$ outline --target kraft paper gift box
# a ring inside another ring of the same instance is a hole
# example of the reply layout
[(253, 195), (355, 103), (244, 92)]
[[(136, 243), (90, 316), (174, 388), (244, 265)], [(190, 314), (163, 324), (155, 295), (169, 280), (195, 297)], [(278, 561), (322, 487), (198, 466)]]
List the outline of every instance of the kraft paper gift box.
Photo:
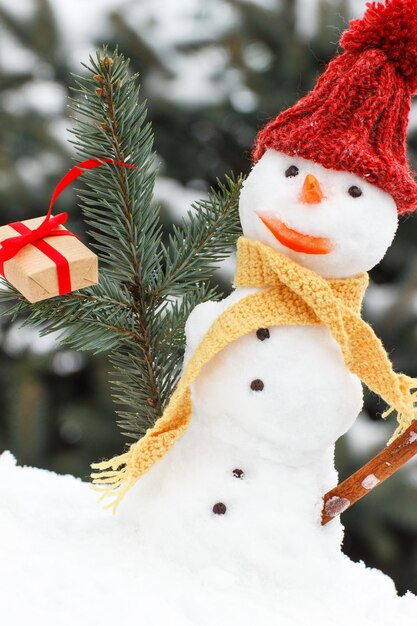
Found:
[[(56, 262), (43, 251), (37, 248), (35, 244), (28, 244), (18, 251), (14, 257), (4, 262), (3, 269), (3, 274), (7, 281), (32, 303), (63, 294), (58, 277), (59, 269)], [(98, 257), (85, 246), (77, 237), (69, 235), (67, 236), (46, 236), (40, 241), (45, 242), (66, 259), (69, 267), (69, 280), (64, 293), (81, 289), (98, 283)], [(19, 233), (10, 225), (0, 226), (0, 243), (11, 237), (19, 237)], [(32, 231), (39, 227), (46, 217), (41, 217), (24, 221), (20, 223)], [(53, 230), (67, 230), (61, 225)], [(44, 246), (46, 250), (49, 246)]]

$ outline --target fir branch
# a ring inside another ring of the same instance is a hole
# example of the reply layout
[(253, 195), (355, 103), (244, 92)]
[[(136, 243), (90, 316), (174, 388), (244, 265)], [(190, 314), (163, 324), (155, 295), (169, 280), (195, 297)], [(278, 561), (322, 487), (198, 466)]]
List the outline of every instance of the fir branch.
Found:
[[(116, 281), (123, 284), (129, 293), (134, 319), (132, 337), (136, 342), (141, 364), (136, 366), (136, 379), (141, 385), (146, 383), (146, 394), (151, 403), (154, 421), (159, 415), (161, 410), (154, 353), (155, 349), (149, 331), (155, 312), (152, 300), (154, 277), (160, 272), (162, 228), (159, 221), (159, 215), (152, 205), (152, 195), (156, 172), (154, 166), (153, 139), (150, 124), (146, 122), (145, 103), (139, 103), (139, 89), (136, 76), (128, 75), (128, 64), (122, 55), (116, 53), (111, 59), (105, 52), (103, 56), (97, 55), (97, 60), (90, 59), (89, 76), (77, 78), (78, 90), (82, 97), (81, 112), (87, 115), (87, 121), (77, 122), (74, 130), (76, 150), (80, 156), (111, 158), (120, 162), (130, 162), (138, 168), (133, 170), (117, 165), (108, 165), (93, 171), (86, 179), (89, 191), (80, 193), (81, 205), (102, 260), (109, 266), (109, 275)], [(79, 100), (73, 103), (73, 109), (80, 110)], [(136, 402), (136, 395), (132, 393), (128, 396)]]
[(138, 76), (129, 76), (128, 61), (116, 51), (110, 58), (105, 48), (86, 67), (87, 75), (77, 77), (76, 97), (70, 105), (76, 113), (73, 143), (80, 159), (110, 159), (135, 165), (136, 169), (106, 163), (102, 167), (86, 172), (83, 177), (86, 186), (79, 194), (80, 203), (100, 260), (100, 285), (65, 296), (30, 304), (12, 288), (8, 291), (0, 291), (0, 301), (14, 321), (24, 319), (24, 324), (38, 327), (42, 333), (58, 332), (62, 341), (76, 349), (109, 352), (114, 400), (118, 406), (119, 424), (124, 434), (136, 439), (152, 426), (167, 404), (180, 375), (185, 341), (185, 323), (192, 309), (201, 302), (219, 297), (209, 285), (213, 270), (231, 253), (240, 232), (237, 207), (243, 178), (229, 178), (205, 199), (196, 203), (180, 226), (174, 227), (167, 246), (163, 243), (160, 217), (151, 200), (156, 174), (152, 129), (146, 119), (145, 103), (139, 101)]
[(59, 341), (75, 349), (92, 351), (93, 353), (106, 352), (134, 339), (133, 323), (134, 319), (130, 303), (125, 290), (110, 282), (102, 275), (100, 283), (100, 287), (94, 286), (79, 292), (31, 304), (11, 286), (7, 289), (0, 290), (0, 305), (12, 303), (10, 307), (5, 309), (1, 314), (10, 316), (11, 321), (18, 321), (23, 326), (37, 327), (41, 336), (53, 333), (57, 333)]
[(158, 211), (151, 209), (152, 195), (156, 172), (154, 166), (153, 137), (150, 124), (146, 122), (145, 102), (139, 102), (139, 88), (136, 76), (128, 76), (128, 63), (122, 55), (116, 54), (111, 58), (105, 52), (102, 58), (99, 53), (96, 60), (90, 58), (89, 75), (78, 78), (76, 92), (83, 97), (73, 101), (71, 106), (74, 111), (85, 116), (86, 120), (76, 120), (75, 127), (72, 131), (75, 137), (74, 145), (80, 158), (109, 158), (122, 162), (129, 162), (138, 168), (134, 170), (109, 164), (85, 174), (85, 179), (88, 189), (79, 194), (82, 210), (92, 228), (90, 233), (95, 240), (102, 261), (106, 263), (117, 280), (126, 282), (132, 291), (140, 291), (151, 286), (155, 269), (161, 256), (160, 247), (162, 232)]
[(209, 280), (214, 270), (231, 252), (241, 231), (239, 216), (237, 209), (243, 179), (241, 175), (237, 179), (233, 177), (226, 177), (226, 183), (218, 182), (218, 190), (212, 189), (207, 199), (198, 201), (192, 205), (192, 209), (179, 227), (174, 227), (166, 254), (167, 261), (165, 271), (157, 288), (157, 294), (162, 295), (168, 292), (175, 295), (185, 293), (196, 281), (201, 282)]

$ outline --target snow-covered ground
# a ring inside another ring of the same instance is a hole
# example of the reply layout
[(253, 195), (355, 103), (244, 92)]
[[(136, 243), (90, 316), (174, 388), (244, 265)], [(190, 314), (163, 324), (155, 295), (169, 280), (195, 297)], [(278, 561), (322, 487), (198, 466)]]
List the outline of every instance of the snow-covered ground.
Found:
[[(415, 623), (416, 598), (410, 595), (402, 599), (396, 599), (392, 582), (380, 573), (349, 562), (348, 557), (323, 562), (321, 576), (300, 581), (300, 587), (286, 586), (262, 577), (259, 571), (242, 568), (239, 576), (230, 574), (220, 562), (197, 576), (159, 551), (157, 535), (153, 544), (144, 545), (140, 529), (141, 518), (147, 514), (138, 507), (137, 492), (130, 495), (128, 504), (114, 517), (97, 505), (96, 496), (87, 483), (70, 476), (59, 476), (40, 469), (17, 467), (11, 453), (4, 453), (0, 458), (0, 620), (3, 626), (90, 626), (97, 623), (101, 626), (134, 623), (150, 626), (274, 626), (341, 626), (410, 625)], [(309, 546), (305, 545), (305, 564), (308, 568)], [(167, 515), (167, 531), (170, 518), (178, 512), (172, 509)], [(242, 553), (248, 550), (243, 544)], [(363, 592), (358, 603), (361, 587)]]

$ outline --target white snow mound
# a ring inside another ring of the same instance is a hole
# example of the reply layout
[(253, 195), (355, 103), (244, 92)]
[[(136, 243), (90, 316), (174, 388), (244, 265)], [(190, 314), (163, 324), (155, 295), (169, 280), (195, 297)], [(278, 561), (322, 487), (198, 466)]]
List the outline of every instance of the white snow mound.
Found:
[[(204, 569), (199, 575), (165, 557), (159, 548), (158, 537), (144, 545), (139, 529), (142, 511), (134, 506), (137, 493), (133, 491), (126, 511), (114, 517), (101, 509), (89, 485), (70, 476), (59, 476), (43, 470), (18, 467), (10, 452), (0, 456), (0, 621), (6, 626), (19, 626), (29, 622), (31, 626), (74, 625), (81, 626), (140, 623), (150, 626), (258, 625), (303, 626), (317, 623), (340, 626), (355, 623), (365, 626), (395, 623), (400, 626), (414, 623), (417, 602), (414, 596), (397, 597), (391, 581), (381, 573), (350, 562), (346, 557), (323, 560), (321, 575), (306, 581), (300, 581), (300, 586), (285, 586), (285, 575), (280, 577), (280, 584), (264, 576), (261, 570), (244, 570), (237, 576), (219, 565)], [(177, 511), (167, 511), (166, 528), (169, 533), (170, 519)], [(308, 569), (309, 546), (305, 544), (305, 564)]]

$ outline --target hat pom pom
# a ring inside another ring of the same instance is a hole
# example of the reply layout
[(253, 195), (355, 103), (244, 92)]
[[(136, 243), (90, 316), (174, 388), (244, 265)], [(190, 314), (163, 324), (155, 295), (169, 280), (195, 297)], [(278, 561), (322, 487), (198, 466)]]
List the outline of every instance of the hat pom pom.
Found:
[(363, 18), (351, 21), (349, 30), (342, 35), (341, 44), (346, 52), (360, 53), (372, 49), (378, 49), (384, 51), (389, 62), (393, 64), (399, 74), (403, 77), (412, 93), (417, 93), (417, 0), (386, 0), (383, 4), (379, 2), (367, 2), (367, 10)]

